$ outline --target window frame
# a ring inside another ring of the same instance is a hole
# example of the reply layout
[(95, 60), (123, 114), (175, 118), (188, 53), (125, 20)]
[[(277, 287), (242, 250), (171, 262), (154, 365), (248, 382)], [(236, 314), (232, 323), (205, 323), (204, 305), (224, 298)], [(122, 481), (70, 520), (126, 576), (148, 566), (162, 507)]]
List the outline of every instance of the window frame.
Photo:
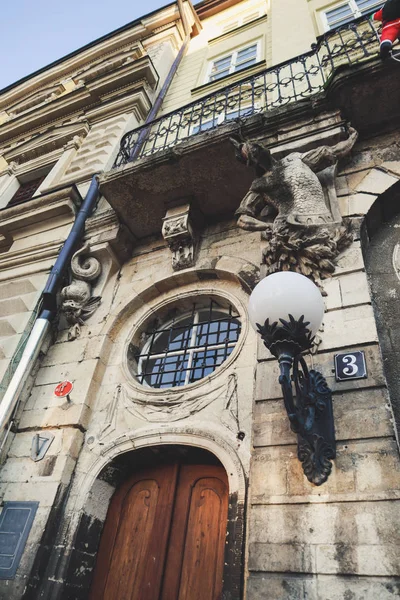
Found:
[[(191, 126), (190, 135), (196, 135), (204, 132), (234, 120), (234, 119), (252, 115), (260, 108), (261, 104), (256, 101), (253, 106), (249, 104), (241, 107), (239, 108), (241, 109), (233, 110), (227, 113), (222, 112), (212, 119), (207, 120), (202, 122), (200, 126), (196, 124)], [(215, 119), (216, 121), (215, 125), (211, 125), (211, 127), (207, 127), (202, 130), (203, 126), (213, 122)], [(228, 117), (236, 113), (241, 113), (236, 116)]]
[[(324, 8), (324, 9), (320, 11), (320, 16), (323, 26), (325, 32), (330, 31), (336, 28), (351, 22), (353, 20), (362, 16), (363, 12), (360, 9), (357, 4), (357, 0), (342, 0), (342, 1)], [(330, 11), (341, 8), (341, 6), (349, 6), (352, 13), (352, 18), (347, 21), (343, 23), (336, 24), (332, 26), (329, 25), (327, 15)], [(382, 4), (382, 0), (376, 0), (371, 7), (371, 12), (380, 8)]]
[[(252, 66), (260, 61), (261, 51), (261, 39), (256, 39), (258, 40), (254, 40), (223, 54), (212, 58), (209, 62), (206, 74), (206, 78), (205, 83), (215, 83), (227, 76), (232, 75), (238, 73), (246, 68), (246, 67), (236, 70), (237, 57), (240, 52), (249, 48), (256, 45), (256, 50), (255, 61)], [(231, 57), (231, 60), (228, 73), (216, 79), (211, 79), (212, 74), (212, 70), (215, 63), (229, 57)]]

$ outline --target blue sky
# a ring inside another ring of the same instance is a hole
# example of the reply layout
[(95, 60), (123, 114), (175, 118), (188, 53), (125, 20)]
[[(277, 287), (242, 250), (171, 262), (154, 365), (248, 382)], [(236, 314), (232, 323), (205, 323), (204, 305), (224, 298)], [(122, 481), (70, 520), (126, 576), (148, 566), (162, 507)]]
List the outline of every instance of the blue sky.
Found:
[(105, 34), (151, 11), (168, 4), (170, 0), (113, 0), (108, 2), (91, 0), (16, 0), (2, 3), (0, 22), (0, 55), (1, 59), (0, 76), (0, 90), (7, 86)]

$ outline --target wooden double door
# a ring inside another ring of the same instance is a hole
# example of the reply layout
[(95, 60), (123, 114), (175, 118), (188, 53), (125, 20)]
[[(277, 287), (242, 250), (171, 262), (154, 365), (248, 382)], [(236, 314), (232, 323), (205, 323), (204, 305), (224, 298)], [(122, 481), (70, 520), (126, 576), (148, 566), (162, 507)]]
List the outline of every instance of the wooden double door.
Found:
[(221, 466), (207, 465), (170, 464), (144, 470), (131, 477), (116, 491), (111, 501), (101, 539), (91, 591), (90, 600), (219, 600), (221, 596), (228, 507), (228, 484), (225, 470)]

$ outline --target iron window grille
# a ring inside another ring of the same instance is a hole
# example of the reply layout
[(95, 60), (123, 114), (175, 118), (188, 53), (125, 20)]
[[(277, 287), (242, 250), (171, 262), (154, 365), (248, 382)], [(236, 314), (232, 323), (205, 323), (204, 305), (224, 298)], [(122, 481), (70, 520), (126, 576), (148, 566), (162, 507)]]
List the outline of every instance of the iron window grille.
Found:
[(241, 327), (239, 316), (230, 304), (226, 310), (211, 299), (208, 307), (194, 305), (192, 311), (179, 316), (160, 326), (155, 325), (152, 330), (145, 333), (147, 340), (140, 352), (134, 356), (137, 363), (137, 378), (140, 383), (155, 388), (167, 388), (181, 386), (200, 380), (209, 375), (226, 360), (233, 350), (240, 335)]

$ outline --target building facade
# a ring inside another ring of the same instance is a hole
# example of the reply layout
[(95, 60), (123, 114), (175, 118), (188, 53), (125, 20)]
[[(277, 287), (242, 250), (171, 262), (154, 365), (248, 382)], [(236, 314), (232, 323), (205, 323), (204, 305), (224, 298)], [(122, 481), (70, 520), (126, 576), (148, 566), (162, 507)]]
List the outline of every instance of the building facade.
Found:
[[(170, 3), (0, 92), (0, 262), (0, 337), (2, 389), (2, 443), (0, 541), (0, 595), (1, 599), (178, 598), (185, 600), (292, 600), (391, 599), (400, 597), (398, 503), (400, 490), (397, 322), (399, 283), (398, 203), (400, 170), (398, 87), (395, 60), (379, 61), (378, 33), (367, 17), (379, 3), (363, 0), (334, 3), (321, 0), (205, 0), (193, 7), (189, 1)], [(249, 324), (247, 305), (251, 291), (261, 278), (281, 270), (294, 270), (314, 280), (324, 294), (325, 318), (305, 363), (323, 374), (332, 392), (337, 454), (327, 481), (317, 487), (305, 477), (282, 399), (278, 363)], [(339, 379), (334, 359), (341, 354), (351, 366), (356, 352), (365, 357), (366, 376)], [(74, 224), (82, 218), (86, 221), (62, 273), (57, 267)], [(48, 319), (52, 321), (22, 372), (37, 320)]]

